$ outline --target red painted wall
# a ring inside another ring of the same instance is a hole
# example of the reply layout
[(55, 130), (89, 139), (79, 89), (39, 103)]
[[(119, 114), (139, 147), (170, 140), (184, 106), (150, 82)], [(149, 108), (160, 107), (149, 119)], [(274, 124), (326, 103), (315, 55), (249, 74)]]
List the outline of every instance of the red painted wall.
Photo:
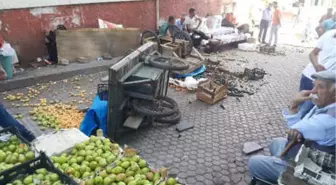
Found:
[[(19, 56), (21, 64), (25, 65), (38, 57), (45, 56), (47, 53), (44, 44), (44, 30), (51, 29), (58, 24), (64, 24), (68, 28), (94, 28), (98, 27), (98, 17), (107, 21), (125, 25), (123, 27), (132, 27), (144, 29), (154, 29), (156, 25), (156, 4), (155, 0), (149, 0), (147, 1), (115, 3), (105, 3), (80, 5), (62, 6), (34, 9), (26, 9), (8, 10), (0, 11), (0, 33), (16, 50)], [(186, 13), (190, 7), (195, 7), (200, 15), (204, 15), (209, 12), (216, 13), (220, 13), (222, 0), (160, 0), (160, 17), (165, 18), (171, 15), (179, 16), (182, 13)], [(47, 9), (50, 11), (39, 11)]]

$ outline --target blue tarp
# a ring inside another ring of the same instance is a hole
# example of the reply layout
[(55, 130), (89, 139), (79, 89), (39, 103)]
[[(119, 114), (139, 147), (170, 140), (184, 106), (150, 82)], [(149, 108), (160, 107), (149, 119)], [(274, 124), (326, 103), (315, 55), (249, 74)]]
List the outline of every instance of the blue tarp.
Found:
[(105, 136), (106, 136), (106, 128), (107, 118), (108, 102), (103, 100), (100, 100), (99, 96), (96, 96), (93, 100), (91, 107), (90, 107), (86, 113), (82, 122), (80, 126), (80, 130), (85, 134), (89, 137), (96, 128), (102, 129)]
[(177, 74), (175, 74), (174, 73), (173, 78), (185, 78), (189, 76), (196, 76), (203, 73), (203, 71), (204, 73), (206, 69), (205, 65), (202, 65), (202, 66), (190, 73), (181, 75)]

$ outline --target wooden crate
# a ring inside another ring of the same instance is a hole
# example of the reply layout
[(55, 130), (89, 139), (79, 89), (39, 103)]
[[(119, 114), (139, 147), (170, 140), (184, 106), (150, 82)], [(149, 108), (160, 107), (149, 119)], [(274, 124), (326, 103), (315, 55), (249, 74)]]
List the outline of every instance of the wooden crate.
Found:
[(214, 104), (223, 99), (227, 97), (228, 87), (227, 89), (227, 84), (223, 85), (219, 85), (210, 80), (199, 84), (198, 89), (197, 87), (196, 95), (197, 99), (209, 104)]

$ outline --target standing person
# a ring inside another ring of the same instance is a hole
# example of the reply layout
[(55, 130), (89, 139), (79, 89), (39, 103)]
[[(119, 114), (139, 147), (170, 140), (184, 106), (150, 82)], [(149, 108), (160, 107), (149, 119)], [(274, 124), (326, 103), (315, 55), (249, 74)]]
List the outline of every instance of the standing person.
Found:
[(316, 28), (316, 31), (319, 36), (319, 37), (325, 33), (327, 31), (334, 29), (336, 29), (336, 11), (333, 16), (332, 17), (332, 18), (325, 20)]
[(271, 33), (269, 41), (269, 43), (267, 44), (272, 45), (273, 38), (274, 36), (274, 42), (273, 46), (275, 46), (277, 45), (278, 37), (278, 31), (281, 25), (281, 13), (279, 9), (278, 8), (278, 4), (275, 0), (273, 3), (274, 11), (272, 19), (272, 24)]
[(319, 21), (320, 24), (324, 21), (328, 19), (331, 19), (333, 15), (333, 8), (328, 8), (327, 10), (327, 14), (323, 15)]
[[(310, 54), (309, 53), (310, 62), (303, 71), (302, 73), (299, 90), (301, 91), (304, 90), (312, 90), (313, 88), (313, 80), (311, 76), (315, 73), (318, 72), (326, 70), (331, 71), (335, 71), (336, 69), (336, 30), (330, 30), (321, 36), (318, 41), (316, 47), (312, 50)], [(302, 107), (301, 109), (304, 115), (305, 114), (313, 107), (313, 105), (311, 101), (306, 101), (301, 105)]]
[(186, 15), (184, 14), (182, 14), (180, 19), (178, 20), (176, 20), (176, 25), (180, 30), (184, 31), (185, 29), (185, 25)]
[[(265, 39), (267, 34), (267, 32), (269, 25), (270, 21), (271, 23), (272, 17), (271, 11), (272, 5), (270, 2), (267, 8), (263, 10), (262, 15), (262, 19), (260, 23), (260, 28), (259, 35), (258, 39), (260, 43), (265, 43)], [(262, 41), (261, 39), (262, 37)]]

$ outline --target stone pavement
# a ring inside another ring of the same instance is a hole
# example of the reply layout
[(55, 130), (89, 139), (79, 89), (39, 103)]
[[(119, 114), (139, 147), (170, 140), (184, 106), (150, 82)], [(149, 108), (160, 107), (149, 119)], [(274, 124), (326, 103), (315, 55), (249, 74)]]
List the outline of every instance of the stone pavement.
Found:
[[(272, 56), (249, 52), (242, 52), (235, 50), (228, 51), (232, 56), (243, 57), (248, 60), (248, 66), (261, 67), (269, 74), (265, 76), (263, 86), (258, 87), (258, 92), (253, 95), (240, 98), (230, 97), (222, 101), (225, 109), (220, 107), (220, 103), (215, 105), (207, 105), (195, 99), (195, 94), (186, 92), (180, 92), (170, 89), (168, 94), (178, 102), (182, 113), (182, 122), (191, 122), (196, 125), (193, 129), (180, 133), (174, 129), (177, 127), (158, 124), (146, 130), (140, 130), (126, 135), (119, 141), (136, 148), (145, 159), (154, 167), (164, 166), (169, 168), (169, 172), (177, 175), (181, 182), (191, 185), (246, 185), (248, 180), (248, 174), (247, 161), (249, 157), (243, 154), (242, 147), (245, 142), (254, 141), (266, 148), (260, 154), (269, 154), (267, 147), (272, 138), (285, 136), (285, 131), (281, 114), (281, 109), (287, 106), (289, 99), (297, 90), (301, 71), (308, 62), (308, 51), (301, 53), (292, 48), (286, 48), (286, 56)], [(47, 88), (39, 95), (48, 99), (70, 100), (74, 97), (69, 96), (69, 92), (76, 91), (75, 87), (79, 86), (87, 92), (87, 100), (81, 104), (88, 105), (93, 96), (102, 73), (89, 76), (82, 76), (76, 80), (60, 81), (55, 84), (49, 83)], [(5, 105), (11, 113), (24, 112), (25, 118), (21, 121), (31, 127), (30, 119), (27, 113), (27, 107), (14, 108), (10, 102), (4, 101)], [(19, 89), (7, 93), (25, 92), (27, 89)], [(33, 131), (37, 134), (42, 134), (35, 126)], [(261, 85), (255, 81), (254, 85)], [(232, 66), (236, 65), (232, 60)]]

